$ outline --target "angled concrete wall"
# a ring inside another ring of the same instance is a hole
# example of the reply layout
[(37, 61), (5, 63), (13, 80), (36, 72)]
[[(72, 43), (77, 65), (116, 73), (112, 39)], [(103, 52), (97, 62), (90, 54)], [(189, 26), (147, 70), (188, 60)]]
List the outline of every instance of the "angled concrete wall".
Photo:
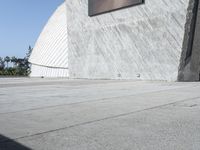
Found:
[(35, 77), (43, 76), (46, 77), (68, 77), (68, 55), (67, 34), (67, 29), (66, 24), (67, 26), (66, 13), (66, 6), (64, 2), (62, 5), (58, 7), (47, 23), (40, 35), (37, 41), (30, 58), (29, 61), (32, 63), (31, 74), (30, 76)]
[(131, 7), (91, 17), (88, 16), (88, 0), (66, 0), (55, 12), (49, 20), (43, 30), (33, 50), (30, 60), (32, 64), (32, 71), (31, 76), (58, 77), (97, 79), (129, 79), (152, 80), (183, 81), (196, 81), (200, 80), (200, 52), (199, 48), (200, 34), (200, 21), (199, 0), (180, 0), (176, 1), (166, 0), (146, 0), (144, 4)]
[(100, 79), (104, 78), (111, 79), (133, 79), (156, 80), (177, 80), (179, 63), (180, 63), (182, 47), (184, 35), (187, 11), (189, 0), (178, 0), (174, 1), (170, 0), (146, 0), (144, 4), (93, 17), (88, 17), (88, 0), (66, 0), (67, 12), (67, 28), (69, 40), (68, 42), (69, 50), (69, 76), (72, 78), (79, 78)]

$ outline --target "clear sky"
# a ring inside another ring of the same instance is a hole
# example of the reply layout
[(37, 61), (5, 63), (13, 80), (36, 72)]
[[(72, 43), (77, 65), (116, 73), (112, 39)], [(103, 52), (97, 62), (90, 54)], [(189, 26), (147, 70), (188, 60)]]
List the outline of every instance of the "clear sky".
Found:
[(24, 57), (29, 45), (33, 47), (40, 33), (47, 22), (49, 18), (55, 10), (64, 0), (1, 0), (0, 7), (0, 57), (10, 56), (23, 57)]

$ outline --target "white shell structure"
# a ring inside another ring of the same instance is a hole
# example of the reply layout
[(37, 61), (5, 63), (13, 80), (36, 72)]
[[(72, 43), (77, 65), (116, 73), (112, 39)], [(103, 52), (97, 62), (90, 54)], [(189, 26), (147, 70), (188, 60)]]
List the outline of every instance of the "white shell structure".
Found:
[(66, 10), (66, 6), (64, 2), (61, 6), (59, 6), (47, 23), (40, 35), (32, 52), (29, 62), (31, 62), (32, 66), (31, 67), (31, 72), (30, 76), (33, 77), (68, 77), (68, 56), (67, 35), (67, 29)]

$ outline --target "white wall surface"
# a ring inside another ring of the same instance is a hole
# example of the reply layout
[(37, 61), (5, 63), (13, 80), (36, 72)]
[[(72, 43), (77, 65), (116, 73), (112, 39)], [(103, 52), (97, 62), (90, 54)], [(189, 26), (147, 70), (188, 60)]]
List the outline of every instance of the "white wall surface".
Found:
[(62, 68), (49, 67), (45, 66), (41, 66), (32, 64), (31, 68), (31, 72), (30, 76), (33, 77), (67, 77), (69, 76), (68, 71), (68, 69)]

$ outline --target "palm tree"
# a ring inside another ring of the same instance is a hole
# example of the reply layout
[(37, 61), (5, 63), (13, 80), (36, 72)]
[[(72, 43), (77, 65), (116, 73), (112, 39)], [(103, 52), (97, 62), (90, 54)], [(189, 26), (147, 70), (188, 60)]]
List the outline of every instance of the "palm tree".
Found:
[(8, 64), (10, 61), (10, 57), (8, 56), (7, 55), (4, 59), (4, 60), (7, 64), (7, 68), (8, 68)]
[(26, 52), (26, 57), (24, 58), (29, 59), (30, 56), (32, 52), (33, 48), (30, 46), (29, 46), (27, 54)]

